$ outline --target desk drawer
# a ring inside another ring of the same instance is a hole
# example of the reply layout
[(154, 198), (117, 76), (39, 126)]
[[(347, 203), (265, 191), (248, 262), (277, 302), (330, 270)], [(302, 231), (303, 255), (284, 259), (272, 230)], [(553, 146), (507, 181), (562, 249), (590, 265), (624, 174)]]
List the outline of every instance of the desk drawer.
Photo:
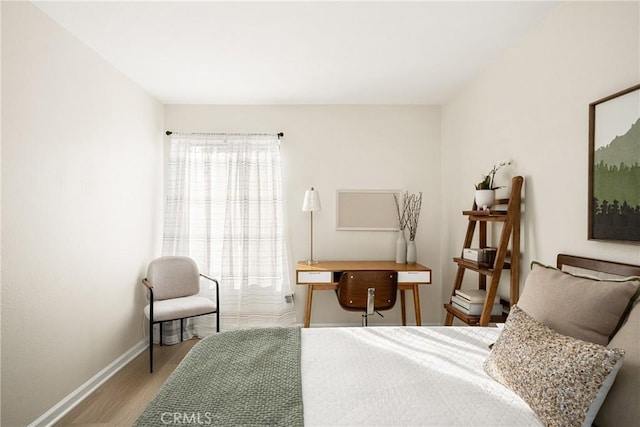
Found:
[(332, 272), (313, 271), (311, 272), (297, 272), (297, 283), (305, 284), (312, 283), (332, 283)]
[(402, 271), (398, 273), (398, 283), (431, 283), (431, 271)]

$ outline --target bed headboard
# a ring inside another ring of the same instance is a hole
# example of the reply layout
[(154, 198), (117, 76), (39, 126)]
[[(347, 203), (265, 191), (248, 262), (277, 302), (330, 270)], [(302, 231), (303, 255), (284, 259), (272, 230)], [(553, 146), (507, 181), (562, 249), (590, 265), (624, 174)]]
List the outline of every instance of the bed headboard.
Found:
[(621, 277), (640, 276), (640, 265), (635, 265), (615, 262), (564, 254), (559, 254), (557, 257), (557, 268), (564, 271), (590, 273), (601, 278), (604, 276), (614, 276)]

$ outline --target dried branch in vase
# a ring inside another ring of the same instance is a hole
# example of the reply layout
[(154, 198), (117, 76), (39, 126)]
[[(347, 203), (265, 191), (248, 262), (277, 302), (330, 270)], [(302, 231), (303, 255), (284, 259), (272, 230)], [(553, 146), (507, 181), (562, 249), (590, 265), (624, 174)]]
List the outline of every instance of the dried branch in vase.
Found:
[(408, 195), (406, 191), (403, 197), (402, 212), (401, 211), (399, 199), (397, 194), (394, 194), (394, 201), (395, 201), (398, 218), (398, 226), (399, 230), (403, 230), (406, 228), (408, 215), (408, 206), (406, 202)]
[(415, 240), (418, 225), (418, 221), (420, 213), (422, 201), (422, 192), (419, 192), (419, 194), (413, 194), (409, 196), (405, 195), (405, 199), (404, 201), (407, 208), (407, 214), (406, 225), (409, 231), (409, 241)]

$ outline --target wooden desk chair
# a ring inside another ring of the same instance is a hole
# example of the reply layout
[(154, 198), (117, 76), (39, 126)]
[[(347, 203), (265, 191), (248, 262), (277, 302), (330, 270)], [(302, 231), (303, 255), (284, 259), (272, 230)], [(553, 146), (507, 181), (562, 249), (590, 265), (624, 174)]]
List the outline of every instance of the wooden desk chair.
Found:
[(368, 323), (367, 317), (375, 312), (382, 316), (378, 311), (389, 310), (395, 305), (397, 296), (397, 279), (398, 273), (394, 271), (380, 270), (382, 271), (346, 271), (342, 273), (336, 292), (340, 306), (344, 309), (350, 311), (363, 311), (362, 318), (362, 325), (366, 327)]

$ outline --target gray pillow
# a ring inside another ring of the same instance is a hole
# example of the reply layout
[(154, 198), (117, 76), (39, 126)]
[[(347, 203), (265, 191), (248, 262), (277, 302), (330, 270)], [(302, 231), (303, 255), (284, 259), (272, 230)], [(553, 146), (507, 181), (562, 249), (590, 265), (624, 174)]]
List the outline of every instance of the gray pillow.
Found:
[(640, 286), (640, 278), (635, 277), (622, 280), (604, 280), (574, 275), (534, 262), (531, 271), (527, 277), (523, 291), (517, 305), (536, 320), (564, 335), (603, 345), (607, 345)]

